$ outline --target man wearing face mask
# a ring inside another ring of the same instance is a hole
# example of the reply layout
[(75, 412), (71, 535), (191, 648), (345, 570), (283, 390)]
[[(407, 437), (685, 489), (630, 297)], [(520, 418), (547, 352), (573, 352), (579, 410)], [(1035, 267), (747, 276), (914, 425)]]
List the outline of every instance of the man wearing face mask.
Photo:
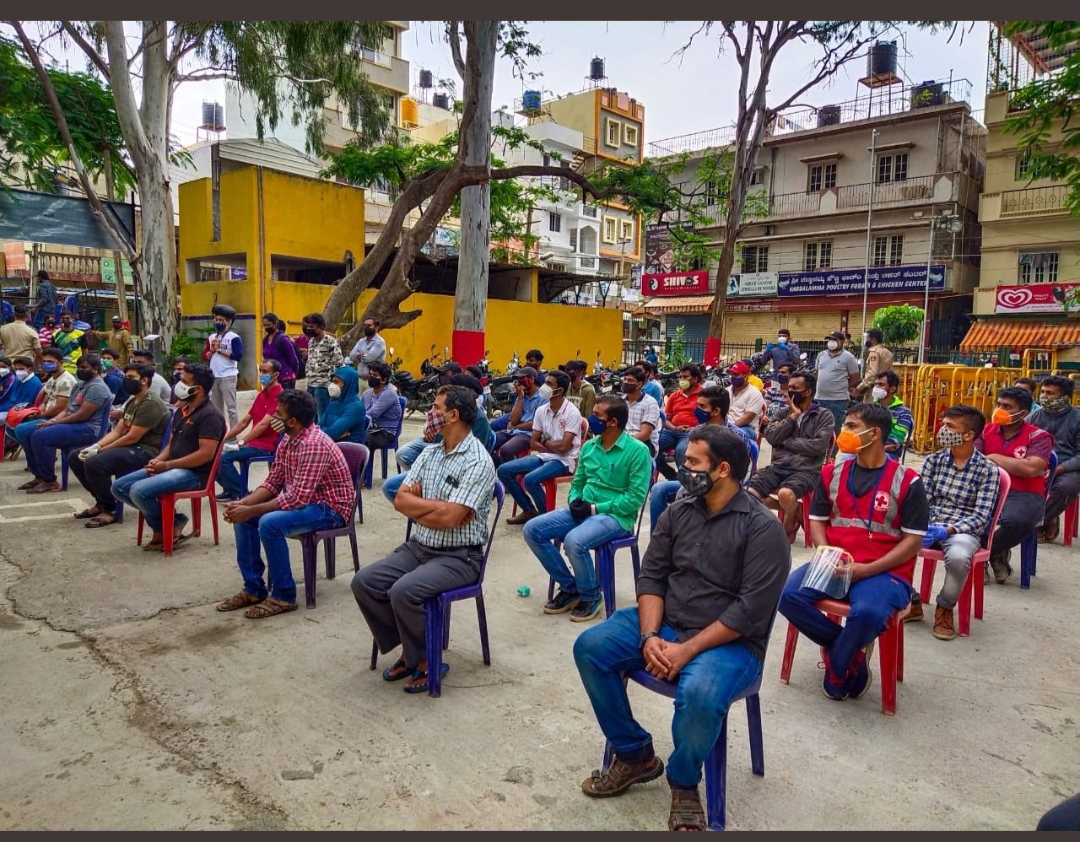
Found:
[(730, 404), (728, 419), (733, 426), (746, 430), (756, 439), (761, 421), (761, 413), (763, 402), (762, 393), (748, 382), (751, 371), (746, 363), (738, 361), (729, 368), (730, 384), (729, 390)]
[(651, 456), (655, 457), (658, 452), (660, 433), (660, 409), (653, 398), (643, 391), (648, 376), (642, 368), (635, 367), (628, 370), (623, 376), (622, 391), (629, 409), (629, 417), (626, 428), (626, 433), (648, 445)]
[[(771, 464), (756, 471), (749, 481), (748, 490), (768, 507), (782, 511), (784, 528), (793, 542), (802, 519), (799, 515), (800, 500), (817, 484), (833, 433), (833, 415), (814, 401), (816, 378), (812, 372), (800, 370), (791, 376), (788, 384), (787, 411), (783, 417), (774, 418), (765, 426), (764, 437), (773, 448)], [(776, 493), (776, 502), (770, 496)]]
[(29, 310), (26, 305), (18, 304), (13, 308), (14, 320), (8, 324), (0, 325), (0, 348), (9, 359), (23, 356), (28, 357), (40, 363), (42, 351), (42, 344), (38, 333), (28, 324)]
[[(280, 383), (281, 366), (277, 359), (265, 359), (260, 366), (259, 389), (251, 408), (226, 434), (226, 441), (236, 441), (238, 448), (223, 453), (215, 479), (224, 491), (215, 498), (220, 502), (239, 500), (243, 495), (241, 475), (236, 465), (252, 458), (275, 452), (280, 435), (271, 426), (272, 416), (278, 405), (278, 399), (283, 389)], [(239, 438), (251, 425), (251, 431), (243, 438)]]
[[(33, 371), (33, 359), (19, 356), (10, 362), (11, 383), (0, 392), (0, 425), (4, 424), (9, 411), (24, 408), (33, 404), (42, 387), (42, 383)], [(0, 382), (6, 378), (4, 370), (9, 364), (6, 358), (0, 358)], [(13, 437), (5, 435), (4, 439), (7, 446), (14, 447), (16, 443)]]
[(319, 427), (335, 442), (365, 443), (368, 423), (363, 402), (360, 400), (357, 370), (344, 364), (333, 373), (328, 389), (329, 402), (318, 418)]
[[(983, 432), (985, 419), (981, 411), (974, 407), (958, 405), (945, 410), (936, 438), (941, 449), (926, 458), (920, 472), (929, 504), (929, 526), (923, 540), (924, 547), (942, 550), (945, 555), (945, 580), (936, 600), (933, 635), (937, 639), (950, 640), (956, 637), (953, 611), (969, 572), (973, 556), (980, 547), (992, 521), (1000, 480), (999, 469), (975, 449), (975, 441)], [(916, 594), (912, 602), (912, 609), (904, 618), (904, 622), (921, 621), (923, 617), (922, 605)]]
[(827, 335), (827, 350), (820, 352), (816, 360), (815, 373), (818, 383), (816, 397), (818, 403), (832, 413), (834, 420), (834, 433), (839, 435), (849, 401), (849, 391), (858, 383), (859, 371), (857, 359), (842, 346), (845, 340), (843, 332), (835, 331)]
[(539, 375), (536, 369), (527, 366), (518, 370), (514, 376), (515, 403), (509, 414), (509, 420), (505, 428), (497, 433), (495, 448), (495, 465), (511, 461), (529, 449), (535, 412), (546, 400), (541, 393), (538, 385)]
[(366, 442), (370, 450), (392, 447), (394, 439), (394, 433), (401, 425), (401, 406), (397, 390), (391, 382), (392, 373), (390, 367), (383, 362), (373, 363), (368, 367), (367, 388), (362, 394), (361, 398), (370, 423)]
[[(790, 568), (790, 550), (778, 520), (740, 487), (751, 461), (739, 435), (713, 424), (692, 429), (684, 463), (678, 474), (687, 496), (674, 502), (662, 516), (645, 552), (636, 586), (637, 607), (619, 609), (603, 623), (582, 633), (574, 643), (574, 659), (597, 720), (615, 755), (609, 770), (595, 772), (581, 784), (583, 792), (590, 797), (616, 797), (635, 785), (666, 775), (672, 793), (668, 830), (705, 830), (706, 819), (699, 792), (702, 768), (719, 737), (731, 702), (759, 681), (778, 601)], [(678, 685), (672, 724), (673, 748), (666, 765), (655, 754), (651, 735), (634, 719), (626, 690), (625, 673), (640, 668)]]
[(202, 354), (203, 361), (207, 362), (214, 377), (213, 391), (210, 396), (213, 403), (227, 418), (230, 425), (235, 427), (238, 417), (236, 387), (238, 372), (238, 364), (243, 355), (243, 344), (239, 335), (231, 327), (236, 317), (236, 310), (229, 305), (217, 304), (211, 310), (214, 319), (213, 332), (208, 338)]
[(371, 365), (385, 362), (386, 348), (386, 343), (379, 333), (380, 324), (378, 320), (368, 316), (363, 322), (363, 336), (356, 344), (346, 359), (346, 365), (357, 365), (358, 374), (362, 380), (366, 380), (369, 374)]
[[(227, 427), (224, 416), (209, 400), (208, 396), (214, 385), (214, 378), (208, 367), (200, 364), (188, 364), (176, 392), (184, 406), (175, 413), (169, 444), (142, 469), (115, 480), (111, 490), (116, 499), (139, 510), (153, 533), (150, 543), (143, 546), (144, 552), (164, 551), (163, 515), (160, 497), (165, 494), (205, 487), (219, 445), (223, 442)], [(189, 517), (177, 512), (174, 519), (174, 546), (178, 546), (192, 536), (182, 534)]]
[(584, 360), (575, 359), (567, 362), (564, 368), (571, 381), (570, 386), (566, 393), (567, 399), (577, 407), (582, 417), (587, 418), (592, 412), (596, 397), (595, 387), (584, 378), (588, 366)]
[(169, 417), (169, 408), (151, 389), (153, 370), (139, 364), (131, 363), (124, 368), (122, 390), (128, 397), (120, 423), (99, 441), (81, 450), (77, 457), (69, 460), (70, 469), (82, 485), (94, 497), (94, 506), (74, 515), (75, 519), (86, 519), (86, 528), (99, 528), (115, 523), (116, 500), (110, 490), (115, 477), (121, 477), (143, 468), (158, 454)]
[[(161, 374), (157, 373), (152, 352), (147, 349), (137, 349), (131, 352), (131, 362), (148, 367), (154, 373), (150, 389), (167, 404), (179, 407), (179, 403), (175, 398), (173, 387)], [(110, 412), (110, 417), (113, 422), (118, 422), (122, 416), (124, 407), (129, 399), (122, 391), (114, 401), (113, 407)], [(174, 362), (174, 366), (183, 359), (179, 358)], [(179, 375), (174, 382), (179, 384)]]
[[(893, 418), (893, 426), (885, 445), (886, 454), (890, 459), (899, 460), (905, 445), (910, 438), (914, 425), (913, 415), (896, 394), (900, 383), (899, 377), (892, 369), (880, 373), (876, 379), (870, 396), (873, 402), (888, 409)], [(840, 454), (839, 460), (854, 458), (852, 454)]]
[[(19, 411), (17, 424), (8, 419), (9, 434), (14, 437), (26, 455), (29, 471), (29, 437), (43, 422), (66, 412), (70, 397), (80, 382), (62, 367), (62, 353), (59, 349), (48, 347), (43, 350), (42, 368), (44, 375), (43, 383), (46, 396), (40, 414), (29, 409)], [(39, 480), (35, 478), (20, 486), (18, 490), (28, 490), (37, 484)]]
[(861, 381), (850, 391), (853, 399), (863, 398), (867, 400), (879, 400), (868, 395), (874, 387), (877, 381), (884, 372), (891, 371), (894, 357), (891, 351), (883, 345), (883, 332), (877, 329), (872, 329), (867, 332), (866, 342), (867, 352), (864, 372)]
[(1067, 507), (1080, 493), (1080, 409), (1072, 406), (1074, 383), (1070, 378), (1055, 375), (1043, 379), (1040, 388), (1040, 407), (1032, 413), (1029, 420), (1033, 425), (1050, 433), (1054, 438), (1054, 449), (1059, 462), (1046, 504), (1043, 526), (1038, 539), (1042, 542), (1053, 542), (1059, 533), (1061, 516)]
[[(582, 434), (582, 419), (578, 410), (565, 396), (570, 381), (566, 373), (556, 370), (547, 374), (540, 393), (549, 400), (536, 410), (530, 444), (530, 454), (500, 465), (497, 471), (498, 478), (520, 508), (520, 512), (507, 520), (507, 524), (520, 525), (547, 512), (546, 495), (542, 482), (574, 473)], [(517, 480), (523, 476), (524, 488)]]
[(770, 375), (770, 384), (764, 393), (766, 404), (766, 418), (762, 419), (762, 423), (784, 417), (788, 414), (789, 408), (787, 397), (789, 380), (795, 369), (789, 362), (777, 366), (776, 370)]
[(790, 330), (781, 327), (777, 335), (777, 343), (766, 350), (763, 355), (763, 361), (771, 361), (773, 370), (777, 370), (782, 365), (789, 365), (792, 371), (802, 367), (801, 353), (798, 345), (790, 340)]
[[(259, 487), (239, 501), (229, 503), (224, 510), (224, 519), (234, 525), (237, 549), (237, 563), (244, 582), (243, 590), (218, 605), (217, 610), (224, 612), (247, 608), (244, 616), (249, 619), (262, 619), (295, 610), (297, 590), (290, 563), (288, 537), (313, 531), (340, 528), (352, 516), (356, 490), (348, 464), (340, 448), (315, 424), (316, 404), (312, 395), (294, 390), (279, 391), (276, 409), (269, 422), (274, 433), (284, 435), (267, 478)], [(269, 589), (263, 573), (268, 572), (271, 584)]]
[(991, 546), (990, 564), (997, 584), (1003, 584), (1012, 576), (1011, 551), (1043, 521), (1045, 512), (1046, 471), (1054, 445), (1054, 436), (1030, 423), (1028, 419), (1033, 402), (1031, 394), (1022, 389), (1011, 386), (998, 392), (995, 409), (988, 424), (974, 445), (991, 461), (1010, 474), (1011, 486), (1000, 516)]
[[(603, 543), (630, 534), (634, 528), (638, 513), (646, 499), (653, 471), (652, 459), (645, 445), (625, 432), (629, 413), (626, 403), (617, 395), (600, 395), (588, 422), (594, 437), (582, 445), (569, 494), (569, 506), (530, 520), (524, 527), (523, 538), (546, 571), (560, 585), (557, 594), (543, 609), (545, 614), (559, 614), (570, 611), (573, 622), (588, 622), (600, 612), (603, 602), (592, 559), (592, 551)], [(556, 545), (562, 542), (570, 567)]]
[(873, 682), (868, 656), (873, 643), (884, 630), (893, 613), (910, 606), (916, 555), (928, 530), (929, 509), (925, 490), (917, 472), (885, 457), (884, 446), (893, 422), (888, 410), (876, 404), (862, 403), (849, 409), (837, 444), (842, 452), (858, 454), (856, 459), (823, 466), (811, 507), (811, 536), (816, 547), (831, 546), (845, 550), (854, 562), (847, 600), (852, 608), (844, 626), (833, 621), (814, 606), (827, 594), (801, 585), (810, 562), (792, 573), (784, 589), (778, 609), (797, 629), (824, 650), (825, 673), (822, 692), (835, 701), (864, 696)]
[(0, 411), (10, 402), (10, 396), (13, 391), (14, 387), (18, 382), (12, 370), (12, 362), (10, 358), (4, 356), (0, 358)]
[(280, 366), (278, 381), (282, 389), (294, 389), (300, 366), (299, 356), (295, 343), (285, 334), (283, 322), (271, 311), (262, 316), (263, 333), (262, 354), (264, 360), (275, 360)]
[(184, 369), (192, 361), (184, 357), (177, 357), (172, 364), (172, 377), (170, 389), (170, 397), (168, 401), (171, 405), (179, 406), (180, 402), (175, 393), (175, 388), (181, 382)]
[(65, 311), (61, 314), (60, 329), (54, 332), (52, 338), (52, 344), (62, 352), (64, 369), (74, 375), (76, 371), (76, 365), (86, 346), (86, 341), (83, 330), (74, 327), (73, 317), (69, 312)]
[(108, 346), (116, 350), (119, 360), (118, 364), (121, 372), (128, 362), (134, 345), (130, 331), (125, 328), (119, 315), (114, 315), (111, 320), (111, 331), (94, 331), (95, 337), (106, 342)]
[(325, 411), (330, 399), (328, 389), (333, 372), (342, 366), (343, 357), (340, 345), (334, 337), (326, 333), (326, 323), (322, 313), (311, 313), (302, 320), (303, 335), (308, 338), (306, 369), (307, 391), (315, 397), (319, 415)]
[[(665, 409), (666, 416), (658, 444), (658, 449), (663, 454), (674, 447), (676, 468), (681, 465), (688, 441), (688, 431), (697, 425), (694, 413), (703, 375), (700, 367), (694, 364), (687, 364), (681, 367), (679, 374), (678, 388), (668, 396)], [(656, 463), (658, 469), (667, 479), (674, 478), (674, 471), (666, 461), (666, 457), (660, 457)]]

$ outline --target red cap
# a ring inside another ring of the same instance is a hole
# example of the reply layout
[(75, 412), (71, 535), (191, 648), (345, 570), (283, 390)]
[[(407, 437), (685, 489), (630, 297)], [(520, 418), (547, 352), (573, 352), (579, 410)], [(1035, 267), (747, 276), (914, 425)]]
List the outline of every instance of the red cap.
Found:
[(730, 367), (729, 372), (731, 374), (744, 376), (750, 374), (751, 368), (745, 363), (741, 361), (735, 363)]

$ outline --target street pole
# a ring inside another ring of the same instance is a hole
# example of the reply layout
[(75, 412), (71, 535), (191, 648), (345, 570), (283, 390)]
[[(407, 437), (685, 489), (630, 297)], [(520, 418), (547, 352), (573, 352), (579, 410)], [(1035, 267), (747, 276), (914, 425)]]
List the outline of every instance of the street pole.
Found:
[(874, 129), (872, 133), (870, 152), (870, 184), (868, 204), (866, 248), (866, 254), (864, 274), (864, 287), (862, 317), (862, 337), (860, 343), (860, 360), (865, 362), (866, 352), (865, 337), (867, 329), (867, 317), (869, 278), (869, 272), (871, 256), (872, 230), (871, 226), (873, 203), (876, 179), (876, 162), (875, 155), (878, 130)]
[(936, 222), (934, 205), (931, 205), (929, 240), (927, 262), (927, 270), (924, 293), (924, 315), (921, 327), (918, 360), (919, 365), (924, 364), (928, 330), (929, 310), (930, 277)]

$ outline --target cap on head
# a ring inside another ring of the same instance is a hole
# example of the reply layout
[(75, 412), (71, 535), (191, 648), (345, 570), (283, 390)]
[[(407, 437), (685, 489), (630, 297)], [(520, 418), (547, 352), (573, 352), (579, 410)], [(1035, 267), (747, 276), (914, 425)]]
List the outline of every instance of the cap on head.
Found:
[(827, 334), (825, 338), (840, 341), (842, 342), (846, 339), (843, 333), (837, 330)]
[(744, 361), (738, 361), (731, 366), (729, 370), (731, 374), (744, 376), (750, 374), (750, 368)]
[(514, 376), (517, 379), (521, 379), (527, 377), (532, 377), (534, 380), (538, 378), (538, 372), (534, 368), (526, 366), (517, 370)]

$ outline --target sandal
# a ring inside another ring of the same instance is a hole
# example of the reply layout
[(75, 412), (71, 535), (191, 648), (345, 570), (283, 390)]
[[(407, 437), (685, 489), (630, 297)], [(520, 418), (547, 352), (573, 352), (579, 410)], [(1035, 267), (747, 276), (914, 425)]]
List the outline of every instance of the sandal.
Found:
[(74, 514), (74, 519), (95, 519), (103, 513), (96, 505), (95, 507), (83, 510), (82, 512)]
[(683, 788), (671, 787), (672, 798), (668, 826), (670, 831), (684, 830), (689, 831), (702, 831), (706, 829), (705, 813), (702, 806), (698, 787)]
[[(414, 694), (427, 693), (429, 689), (429, 683), (425, 680), (423, 684), (409, 685), (405, 685), (403, 689), (407, 693)], [(413, 671), (411, 677), (415, 679), (428, 679), (428, 671), (418, 669)], [(443, 662), (440, 668), (440, 678), (445, 677), (450, 668), (450, 664)]]
[(289, 603), (278, 600), (272, 597), (268, 597), (267, 599), (249, 609), (245, 612), (244, 616), (249, 619), (262, 619), (296, 610), (298, 607), (298, 603)]
[(664, 765), (661, 759), (654, 756), (651, 760), (633, 764), (627, 763), (616, 757), (606, 772), (594, 770), (591, 776), (582, 783), (582, 792), (592, 797), (610, 797), (622, 794), (634, 784), (651, 781), (661, 776), (664, 772)]
[(148, 552), (164, 552), (164, 541), (155, 541), (153, 540), (143, 546), (143, 551)]
[(26, 494), (38, 494), (58, 492), (61, 491), (60, 484), (54, 481), (55, 482), (43, 482), (37, 483), (31, 488), (27, 490)]
[(118, 523), (113, 514), (104, 513), (97, 516), (93, 517), (83, 525), (87, 528), (98, 528)]
[(40, 481), (36, 478), (35, 478), (19, 486), (17, 490), (26, 491), (38, 485)]
[[(381, 677), (386, 681), (397, 681), (411, 676), (415, 671), (408, 668), (403, 659), (399, 658), (392, 666), (384, 670)], [(395, 674), (399, 669), (400, 671)]]
[(260, 598), (246, 591), (242, 591), (225, 601), (217, 605), (217, 610), (222, 612), (231, 611), (250, 606), (262, 603), (265, 599), (265, 597)]

